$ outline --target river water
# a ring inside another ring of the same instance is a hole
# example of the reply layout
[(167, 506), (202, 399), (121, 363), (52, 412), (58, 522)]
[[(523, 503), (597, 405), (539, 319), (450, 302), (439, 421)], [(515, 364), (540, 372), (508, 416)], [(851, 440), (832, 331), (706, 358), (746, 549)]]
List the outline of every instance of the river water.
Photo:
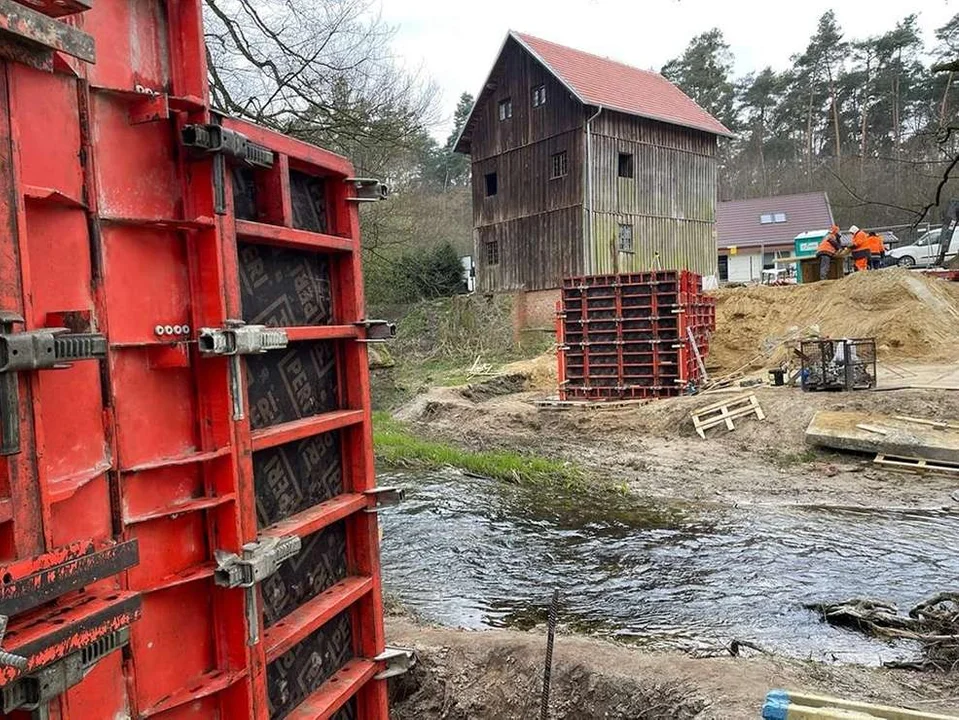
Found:
[(803, 603), (869, 597), (894, 601), (904, 610), (939, 590), (954, 589), (959, 579), (959, 516), (944, 512), (843, 510), (808, 507), (671, 506), (624, 498), (615, 502), (563, 492), (538, 490), (472, 477), (451, 470), (421, 474), (383, 474), (379, 483), (405, 485), (408, 498), (400, 506), (381, 511), (385, 587), (426, 620), (458, 627), (529, 627), (543, 621), (553, 587), (562, 589), (561, 622), (570, 629), (658, 647), (701, 649), (726, 645), (731, 639), (748, 640), (775, 652), (796, 657), (869, 663), (914, 655), (912, 643), (885, 643), (825, 625)]

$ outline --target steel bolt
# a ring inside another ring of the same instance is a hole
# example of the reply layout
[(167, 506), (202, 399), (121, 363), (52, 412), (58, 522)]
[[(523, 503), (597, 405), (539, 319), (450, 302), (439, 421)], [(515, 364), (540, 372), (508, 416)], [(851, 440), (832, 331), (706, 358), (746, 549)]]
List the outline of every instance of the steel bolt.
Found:
[(174, 329), (172, 325), (165, 325), (164, 328), (166, 334), (170, 335), (174, 334)]
[(179, 335), (183, 334), (183, 329), (181, 325), (175, 325), (173, 328), (174, 334)]
[(161, 336), (165, 334), (165, 331), (164, 326), (160, 325), (156, 325), (154, 330), (156, 335)]
[(188, 335), (190, 334), (190, 326), (185, 324), (182, 327), (183, 334)]

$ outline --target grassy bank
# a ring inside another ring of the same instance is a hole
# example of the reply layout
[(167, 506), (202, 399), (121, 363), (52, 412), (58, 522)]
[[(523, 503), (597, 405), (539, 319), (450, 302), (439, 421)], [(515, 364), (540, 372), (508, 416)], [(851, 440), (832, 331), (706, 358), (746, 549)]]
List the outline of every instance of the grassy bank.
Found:
[(418, 437), (404, 424), (395, 420), (386, 412), (375, 412), (373, 420), (375, 454), (381, 467), (397, 469), (414, 469), (425, 470), (451, 467), (493, 479), (521, 483), (558, 483), (567, 487), (582, 484), (586, 479), (582, 469), (574, 465), (551, 459), (505, 451), (468, 451), (443, 443)]

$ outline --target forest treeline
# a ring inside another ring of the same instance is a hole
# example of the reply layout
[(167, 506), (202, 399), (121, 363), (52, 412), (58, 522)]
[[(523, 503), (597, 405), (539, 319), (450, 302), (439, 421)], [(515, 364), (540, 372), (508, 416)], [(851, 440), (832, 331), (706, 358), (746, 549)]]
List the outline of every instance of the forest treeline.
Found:
[[(427, 70), (404, 66), (393, 53), (393, 30), (379, 18), (377, 0), (206, 0), (206, 28), (212, 96), (217, 107), (339, 152), (352, 159), (360, 175), (384, 178), (392, 187), (392, 200), (364, 208), (362, 216), (368, 300), (376, 304), (449, 293), (457, 257), (473, 252), (469, 160), (452, 149), (474, 99), (466, 92), (460, 97), (449, 136), (439, 143), (432, 135), (438, 124), (438, 95)], [(684, 51), (660, 70), (735, 133), (720, 145), (720, 200), (826, 189), (839, 222), (871, 227), (939, 220), (944, 205), (959, 192), (959, 182), (945, 179), (959, 172), (959, 80), (954, 71), (933, 72), (933, 65), (959, 60), (959, 15), (938, 29), (926, 44), (914, 15), (905, 16), (884, 34), (856, 38), (841, 28), (833, 12), (827, 12), (809, 41), (798, 40), (789, 67), (736, 76), (731, 49), (718, 28), (694, 37)]]
[(661, 72), (736, 133), (721, 149), (720, 200), (736, 199), (814, 190), (827, 190), (839, 222), (873, 226), (915, 222), (925, 213), (922, 219), (937, 222), (949, 198), (959, 194), (959, 187), (954, 180), (939, 188), (948, 172), (956, 175), (955, 159), (959, 154), (959, 79), (950, 71), (934, 72), (933, 66), (959, 59), (959, 14), (935, 31), (932, 44), (925, 43), (915, 14), (905, 16), (885, 33), (864, 38), (846, 34), (831, 10), (820, 17), (815, 34), (792, 57), (790, 67), (779, 71), (768, 67), (740, 78), (733, 75), (734, 57), (721, 31), (716, 28), (693, 38), (682, 55), (666, 63)]

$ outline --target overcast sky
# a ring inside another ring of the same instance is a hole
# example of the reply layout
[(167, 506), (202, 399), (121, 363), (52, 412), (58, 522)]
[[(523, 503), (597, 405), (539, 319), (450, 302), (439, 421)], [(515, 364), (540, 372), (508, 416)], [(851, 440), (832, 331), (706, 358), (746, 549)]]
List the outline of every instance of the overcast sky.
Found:
[(509, 29), (517, 30), (644, 68), (657, 70), (668, 60), (680, 54), (692, 37), (713, 27), (721, 28), (735, 55), (737, 75), (770, 65), (777, 69), (787, 67), (791, 55), (804, 49), (821, 15), (832, 7), (847, 37), (859, 38), (887, 31), (906, 14), (916, 11), (929, 45), (933, 40), (933, 31), (959, 12), (959, 0), (913, 0), (907, 3), (884, 0), (818, 0), (760, 1), (732, 0), (476, 0), (381, 0), (383, 18), (398, 29), (394, 49), (407, 66), (424, 70), (440, 87), (442, 123), (433, 130), (437, 137), (445, 140), (457, 99), (463, 91), (477, 94)]

